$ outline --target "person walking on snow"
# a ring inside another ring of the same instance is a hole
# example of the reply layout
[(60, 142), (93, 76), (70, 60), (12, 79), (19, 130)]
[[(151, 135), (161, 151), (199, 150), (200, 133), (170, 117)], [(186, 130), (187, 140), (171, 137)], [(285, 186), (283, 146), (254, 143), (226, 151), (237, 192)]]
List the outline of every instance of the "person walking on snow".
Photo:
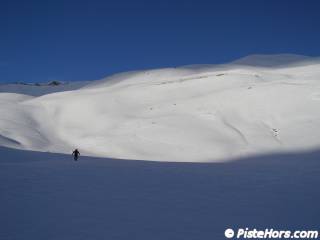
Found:
[(78, 149), (75, 149), (72, 154), (74, 156), (74, 160), (77, 161), (80, 155), (80, 151), (79, 153)]

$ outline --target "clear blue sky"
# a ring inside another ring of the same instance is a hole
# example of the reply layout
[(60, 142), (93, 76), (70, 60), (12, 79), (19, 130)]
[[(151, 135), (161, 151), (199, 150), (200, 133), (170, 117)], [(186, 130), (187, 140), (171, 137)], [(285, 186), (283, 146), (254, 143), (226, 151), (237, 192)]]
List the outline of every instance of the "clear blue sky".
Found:
[(291, 53), (315, 56), (320, 56), (320, 1), (314, 0), (268, 0), (233, 0), (210, 1), (192, 0), (180, 1), (170, 0), (146, 1), (74, 0), (38, 0), (21, 1), (11, 0), (0, 0), (0, 82), (12, 82), (16, 81), (39, 82), (54, 80), (72, 81), (77, 80), (94, 80), (116, 72), (131, 70), (177, 66), (187, 64), (222, 63), (254, 53)]

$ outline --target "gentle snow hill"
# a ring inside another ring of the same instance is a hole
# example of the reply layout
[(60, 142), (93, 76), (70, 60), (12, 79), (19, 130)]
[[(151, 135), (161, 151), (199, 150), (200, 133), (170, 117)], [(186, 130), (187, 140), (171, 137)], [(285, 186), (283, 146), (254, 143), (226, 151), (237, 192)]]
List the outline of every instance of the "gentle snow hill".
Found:
[[(133, 72), (117, 74), (102, 80), (84, 84), (81, 88), (77, 87), (73, 90), (47, 94), (36, 94), (36, 88), (32, 89), (32, 95), (27, 90), (0, 94), (0, 144), (4, 146), (23, 149), (68, 153), (75, 148), (79, 148), (82, 153), (88, 155), (141, 160), (206, 162), (223, 161), (243, 156), (265, 153), (298, 151), (314, 149), (320, 147), (320, 133), (317, 129), (320, 125), (320, 59), (294, 55), (252, 55), (229, 64), (217, 65), (201, 65)], [(7, 92), (3, 85), (0, 91)]]

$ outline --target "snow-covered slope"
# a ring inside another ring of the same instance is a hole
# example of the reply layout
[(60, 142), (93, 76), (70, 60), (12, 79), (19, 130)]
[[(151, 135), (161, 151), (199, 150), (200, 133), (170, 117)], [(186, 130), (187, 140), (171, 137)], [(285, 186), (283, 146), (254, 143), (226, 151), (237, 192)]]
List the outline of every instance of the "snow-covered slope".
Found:
[(93, 156), (103, 156), (117, 158), (168, 161), (223, 161), (238, 157), (255, 154), (288, 151), (296, 151), (312, 149), (320, 146), (320, 80), (320, 62), (318, 58), (286, 55), (264, 56), (254, 55), (225, 65), (204, 65), (134, 72), (115, 75), (102, 80), (93, 82), (71, 91), (64, 91), (32, 97), (27, 90), (16, 93), (12, 90), (8, 94), (2, 85), (0, 96), (0, 145), (17, 148), (66, 153), (77, 147), (82, 153)]
[(130, 240), (134, 239), (149, 240), (196, 240), (221, 240), (226, 239), (223, 234), (227, 228), (245, 228), (263, 230), (267, 228), (277, 230), (319, 230), (320, 212), (319, 204), (320, 192), (317, 187), (320, 181), (319, 151), (294, 154), (275, 154), (242, 159), (225, 163), (186, 163), (131, 161), (110, 159), (100, 159), (92, 157), (81, 157), (78, 162), (74, 162), (70, 155), (24, 151), (0, 147), (0, 240), (37, 240), (41, 239), (60, 240), (99, 240), (103, 239)]

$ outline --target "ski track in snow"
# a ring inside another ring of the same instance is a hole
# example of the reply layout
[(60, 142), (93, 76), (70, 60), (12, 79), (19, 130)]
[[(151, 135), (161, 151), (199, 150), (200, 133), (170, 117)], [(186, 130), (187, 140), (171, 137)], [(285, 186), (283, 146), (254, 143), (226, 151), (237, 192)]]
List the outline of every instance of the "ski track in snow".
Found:
[(237, 128), (230, 123), (224, 118), (222, 118), (222, 122), (229, 128), (237, 134), (235, 135), (238, 135), (246, 145), (249, 144), (244, 134)]

